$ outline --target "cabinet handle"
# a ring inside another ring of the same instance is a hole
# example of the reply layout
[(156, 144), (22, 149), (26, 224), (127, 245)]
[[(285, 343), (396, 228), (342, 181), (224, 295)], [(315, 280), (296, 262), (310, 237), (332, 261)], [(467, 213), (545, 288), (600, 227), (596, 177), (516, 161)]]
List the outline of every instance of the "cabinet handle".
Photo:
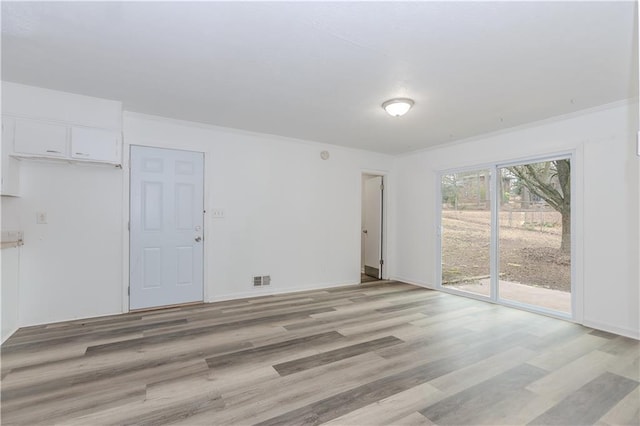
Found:
[(46, 150), (47, 153), (52, 153), (61, 154), (61, 152), (56, 150)]
[(90, 155), (86, 153), (77, 152), (74, 154), (78, 155), (83, 156), (88, 156)]

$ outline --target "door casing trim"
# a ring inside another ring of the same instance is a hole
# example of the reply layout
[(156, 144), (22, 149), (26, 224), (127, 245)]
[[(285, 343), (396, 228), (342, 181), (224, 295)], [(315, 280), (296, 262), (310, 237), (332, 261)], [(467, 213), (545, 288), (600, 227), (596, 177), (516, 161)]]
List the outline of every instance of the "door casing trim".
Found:
[[(380, 267), (381, 271), (380, 276), (380, 280), (386, 280), (392, 275), (390, 272), (390, 265), (393, 263), (389, 260), (388, 249), (387, 251), (389, 237), (388, 236), (388, 205), (390, 182), (390, 177), (388, 171), (365, 169), (361, 169), (359, 179), (358, 185), (360, 197), (359, 206), (357, 210), (358, 217), (357, 222), (359, 225), (357, 230), (360, 252), (361, 254), (362, 248), (362, 192), (364, 183), (363, 176), (365, 175), (381, 177), (384, 189), (382, 194), (381, 233), (381, 255), (384, 263)], [(360, 283), (361, 265), (359, 260), (358, 265), (358, 281)], [(360, 254), (357, 258), (360, 260)]]

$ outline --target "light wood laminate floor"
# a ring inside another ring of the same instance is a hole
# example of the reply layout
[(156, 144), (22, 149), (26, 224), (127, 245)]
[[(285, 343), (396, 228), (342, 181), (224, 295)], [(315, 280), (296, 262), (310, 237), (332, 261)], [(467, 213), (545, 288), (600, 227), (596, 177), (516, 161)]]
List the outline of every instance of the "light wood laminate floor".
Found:
[(547, 424), (580, 425), (639, 424), (639, 345), (637, 341), (543, 316), (395, 282), (379, 282), (362, 285), (185, 307), (23, 328), (2, 345), (2, 424), (45, 424), (100, 425), (104, 424), (313, 425)]

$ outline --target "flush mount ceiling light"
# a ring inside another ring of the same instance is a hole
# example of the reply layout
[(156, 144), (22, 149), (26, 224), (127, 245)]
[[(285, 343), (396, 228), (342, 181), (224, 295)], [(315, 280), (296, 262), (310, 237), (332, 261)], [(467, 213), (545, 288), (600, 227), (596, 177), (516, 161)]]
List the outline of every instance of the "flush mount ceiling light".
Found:
[(397, 117), (401, 116), (407, 113), (414, 104), (414, 100), (407, 98), (394, 98), (396, 99), (391, 99), (383, 103), (382, 107), (386, 112), (392, 116)]

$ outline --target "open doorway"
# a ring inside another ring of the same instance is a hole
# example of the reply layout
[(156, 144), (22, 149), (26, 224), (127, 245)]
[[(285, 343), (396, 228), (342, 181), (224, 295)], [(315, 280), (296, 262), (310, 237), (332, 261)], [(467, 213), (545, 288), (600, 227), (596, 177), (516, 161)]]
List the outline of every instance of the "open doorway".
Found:
[(378, 175), (362, 174), (362, 210), (361, 233), (361, 282), (368, 282), (382, 279), (384, 263), (382, 254), (383, 234), (383, 200), (384, 184), (383, 177)]

